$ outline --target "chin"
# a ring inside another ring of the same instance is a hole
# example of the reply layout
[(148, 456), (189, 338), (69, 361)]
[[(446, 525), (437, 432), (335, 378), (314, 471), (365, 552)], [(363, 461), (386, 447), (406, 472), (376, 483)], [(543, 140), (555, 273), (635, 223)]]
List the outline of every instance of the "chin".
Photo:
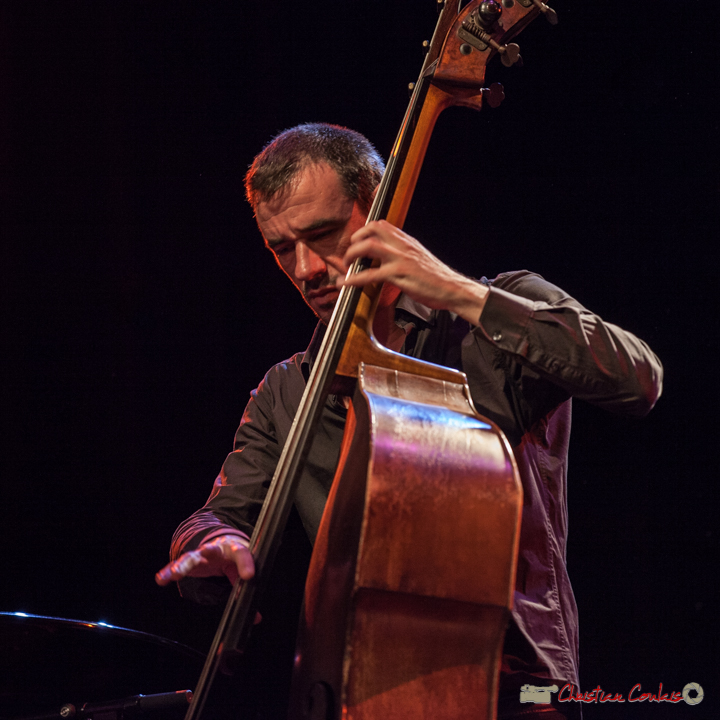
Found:
[(308, 302), (308, 304), (316, 316), (326, 325), (328, 324), (332, 315), (338, 297), (334, 297), (331, 301), (325, 302), (321, 304), (317, 304)]
[(313, 308), (313, 311), (322, 323), (327, 326), (332, 316), (333, 311), (333, 307), (330, 308), (320, 309)]

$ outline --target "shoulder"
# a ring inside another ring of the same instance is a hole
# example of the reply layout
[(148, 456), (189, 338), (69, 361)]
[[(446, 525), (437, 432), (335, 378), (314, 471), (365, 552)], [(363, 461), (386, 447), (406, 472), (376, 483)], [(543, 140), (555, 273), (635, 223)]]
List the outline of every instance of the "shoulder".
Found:
[(302, 375), (302, 367), (306, 353), (304, 352), (297, 352), (289, 358), (277, 363), (271, 367), (265, 375), (261, 383), (268, 383), (272, 384), (281, 383), (298, 374)]
[(569, 301), (576, 303), (567, 293), (560, 288), (547, 281), (540, 275), (527, 270), (504, 272), (493, 279), (482, 278), (483, 283), (494, 289), (503, 291), (529, 300), (542, 302), (553, 305)]
[(315, 349), (322, 337), (322, 330), (317, 327), (309, 346), (305, 352), (300, 352), (274, 365), (269, 369), (260, 383), (250, 394), (236, 439), (251, 426), (260, 428), (274, 426), (278, 433), (292, 422), (301, 400), (309, 374), (309, 367), (313, 360)]
[(305, 378), (301, 369), (304, 353), (299, 353), (271, 367), (257, 387), (252, 390), (235, 437), (234, 450), (238, 449), (254, 439), (263, 442), (271, 438), (281, 440), (287, 433), (300, 403), (305, 386)]
[(252, 399), (256, 401), (269, 401), (272, 397), (294, 396), (303, 391), (306, 379), (303, 369), (303, 365), (306, 353), (300, 352), (272, 366), (267, 372), (256, 389), (251, 392)]

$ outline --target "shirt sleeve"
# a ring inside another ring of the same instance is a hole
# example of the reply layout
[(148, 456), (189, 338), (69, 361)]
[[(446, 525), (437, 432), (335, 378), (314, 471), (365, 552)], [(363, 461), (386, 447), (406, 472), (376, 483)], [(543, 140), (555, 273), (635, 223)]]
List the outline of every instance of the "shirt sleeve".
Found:
[(248, 538), (251, 534), (278, 462), (283, 444), (289, 430), (303, 391), (305, 382), (300, 366), (302, 356), (298, 355), (272, 368), (258, 387), (252, 393), (235, 436), (233, 450), (226, 459), (205, 505), (181, 524), (174, 534), (171, 549), (171, 559), (175, 559), (183, 553), (196, 548), (203, 542), (226, 532)]
[(642, 340), (615, 325), (605, 322), (560, 289), (534, 274), (523, 271), (499, 276), (490, 283), (490, 292), (475, 331), (501, 351), (507, 353), (563, 390), (567, 395), (585, 400), (610, 411), (635, 416), (643, 416), (653, 407), (662, 390), (662, 366), (658, 358)]

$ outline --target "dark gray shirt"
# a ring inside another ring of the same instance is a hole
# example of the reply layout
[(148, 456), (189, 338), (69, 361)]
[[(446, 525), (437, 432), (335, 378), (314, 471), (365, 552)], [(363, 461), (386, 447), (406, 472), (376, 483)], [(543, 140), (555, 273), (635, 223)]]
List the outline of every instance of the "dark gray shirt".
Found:
[[(503, 680), (515, 676), (514, 688), (531, 676), (578, 684), (577, 610), (566, 568), (567, 508), (567, 464), (572, 396), (614, 412), (641, 417), (651, 409), (661, 392), (663, 370), (658, 359), (640, 339), (588, 311), (561, 290), (531, 272), (505, 273), (487, 282), (491, 289), (478, 326), (472, 326), (447, 311), (432, 311), (401, 297), (395, 319), (407, 331), (404, 353), (465, 371), (476, 409), (503, 429), (514, 451), (524, 491), (521, 533), (512, 623), (505, 641)], [(307, 351), (274, 366), (251, 396), (235, 438), (234, 451), (227, 457), (206, 505), (181, 524), (173, 537), (172, 558), (198, 545), (203, 539), (223, 531), (251, 533), (301, 397), (322, 333), (320, 325)], [(346, 414), (339, 401), (328, 399), (297, 493), (296, 506), (309, 537), (314, 540), (336, 465)], [(203, 581), (185, 581), (183, 592), (200, 599)]]

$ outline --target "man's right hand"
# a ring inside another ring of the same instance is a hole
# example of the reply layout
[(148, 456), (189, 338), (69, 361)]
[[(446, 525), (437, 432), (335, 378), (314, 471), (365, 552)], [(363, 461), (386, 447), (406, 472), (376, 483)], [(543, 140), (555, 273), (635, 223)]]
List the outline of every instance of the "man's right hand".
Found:
[(237, 535), (221, 535), (208, 542), (199, 546), (196, 550), (185, 553), (176, 560), (168, 564), (157, 573), (155, 577), (157, 584), (163, 586), (186, 577), (204, 577), (225, 575), (233, 585), (239, 576), (242, 580), (249, 580), (254, 576), (255, 572), (253, 557), (249, 549), (241, 543)]

